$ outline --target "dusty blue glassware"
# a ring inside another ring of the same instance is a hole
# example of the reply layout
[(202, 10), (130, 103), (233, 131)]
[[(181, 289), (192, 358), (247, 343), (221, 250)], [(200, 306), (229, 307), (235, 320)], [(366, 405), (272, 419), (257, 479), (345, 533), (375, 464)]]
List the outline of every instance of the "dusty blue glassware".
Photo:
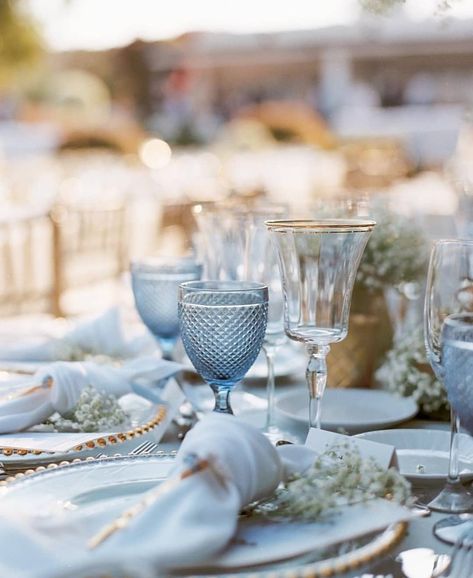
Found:
[(180, 334), (179, 330), (178, 309), (177, 305), (179, 285), (183, 282), (196, 280), (200, 279), (202, 272), (202, 265), (191, 258), (183, 258), (171, 260), (146, 260), (131, 263), (131, 279), (136, 308), (143, 322), (157, 340), (165, 359), (172, 359), (175, 346)]
[(233, 414), (230, 403), (230, 392), (237, 383), (242, 380), (260, 352), (265, 335), (268, 315), (268, 286), (257, 283), (234, 281), (197, 281), (182, 284), (179, 289), (179, 316), (181, 336), (186, 352), (199, 375), (209, 384), (215, 395), (215, 404), (214, 411)]
[(473, 434), (473, 313), (461, 313), (448, 316), (445, 320), (442, 330), (441, 347), (444, 382), (448, 393), (449, 400), (458, 416), (463, 427)]

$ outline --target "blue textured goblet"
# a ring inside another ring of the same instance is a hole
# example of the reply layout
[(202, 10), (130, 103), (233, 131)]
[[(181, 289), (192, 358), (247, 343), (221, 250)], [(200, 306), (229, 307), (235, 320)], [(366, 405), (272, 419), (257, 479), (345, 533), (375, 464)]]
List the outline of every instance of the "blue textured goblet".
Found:
[(268, 288), (264, 285), (257, 283), (233, 281), (198, 281), (185, 283), (180, 286), (178, 307), (181, 336), (186, 352), (199, 375), (209, 384), (215, 395), (215, 403), (214, 412), (233, 413), (230, 404), (230, 392), (237, 383), (242, 380), (254, 362), (262, 346), (266, 331), (268, 312)]
[(179, 285), (183, 282), (196, 280), (200, 279), (202, 272), (202, 266), (191, 258), (182, 258), (173, 260), (167, 260), (159, 259), (138, 261), (131, 264), (131, 279), (136, 308), (143, 322), (157, 340), (165, 359), (172, 359), (175, 346), (179, 336), (179, 326), (177, 302)]

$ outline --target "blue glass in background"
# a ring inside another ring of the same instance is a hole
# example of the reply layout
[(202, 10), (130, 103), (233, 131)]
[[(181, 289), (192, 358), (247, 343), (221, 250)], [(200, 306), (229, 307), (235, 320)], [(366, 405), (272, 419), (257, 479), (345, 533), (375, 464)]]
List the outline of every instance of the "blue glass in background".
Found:
[(230, 392), (237, 383), (242, 380), (260, 352), (265, 335), (268, 313), (268, 288), (258, 283), (231, 281), (203, 281), (183, 283), (179, 290), (179, 316), (181, 336), (186, 352), (199, 375), (210, 385), (215, 395), (215, 411), (226, 413), (233, 413), (229, 401)]
[[(437, 378), (446, 387), (446, 373), (450, 374), (449, 379), (452, 393), (454, 375), (456, 371), (452, 366), (452, 362), (448, 361), (449, 367), (446, 371), (443, 341), (459, 329), (451, 325), (451, 319), (458, 315), (470, 314), (473, 310), (473, 240), (446, 239), (436, 241), (432, 248), (426, 287), (424, 318), (424, 335), (427, 357)], [(451, 429), (448, 473), (444, 487), (440, 492), (428, 505), (431, 510), (457, 514), (471, 511), (473, 507), (473, 495), (462, 482), (460, 477), (458, 433), (460, 428), (460, 419), (455, 406), (451, 403)], [(447, 357), (454, 354), (453, 350)]]
[(443, 368), (444, 381), (448, 394), (449, 400), (460, 420), (461, 424), (473, 435), (473, 313), (468, 313), (451, 315), (446, 318), (442, 330), (442, 352), (441, 356)]
[(202, 266), (192, 258), (183, 258), (172, 260), (162, 260), (164, 259), (136, 261), (131, 264), (131, 279), (136, 308), (143, 322), (157, 340), (165, 359), (173, 359), (174, 350), (180, 334), (179, 330), (178, 309), (177, 303), (179, 285), (184, 282), (197, 280), (201, 278)]

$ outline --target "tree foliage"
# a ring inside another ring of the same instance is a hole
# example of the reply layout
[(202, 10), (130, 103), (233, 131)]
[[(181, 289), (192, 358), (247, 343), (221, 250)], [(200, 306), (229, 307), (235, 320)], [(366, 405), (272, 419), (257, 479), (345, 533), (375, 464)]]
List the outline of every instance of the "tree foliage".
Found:
[(31, 16), (26, 12), (24, 4), (21, 0), (0, 0), (0, 84), (4, 83), (10, 79), (19, 69), (26, 65), (32, 64), (42, 52), (42, 42), (40, 34)]

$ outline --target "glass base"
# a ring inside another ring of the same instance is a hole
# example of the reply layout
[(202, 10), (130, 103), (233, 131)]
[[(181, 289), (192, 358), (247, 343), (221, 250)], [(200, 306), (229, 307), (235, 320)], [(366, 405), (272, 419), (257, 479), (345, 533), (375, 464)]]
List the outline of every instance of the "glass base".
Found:
[(473, 497), (460, 482), (456, 483), (450, 483), (448, 481), (443, 490), (427, 505), (431, 510), (448, 513), (461, 513), (473, 511)]
[(282, 445), (286, 442), (293, 444), (300, 443), (298, 439), (294, 437), (294, 435), (287, 432), (273, 425), (265, 429), (262, 433), (270, 440), (273, 445)]
[(466, 531), (473, 528), (473, 515), (464, 513), (459, 515), (454, 515), (443, 518), (434, 524), (433, 533), (437, 538), (446, 543), (454, 545), (464, 535)]

